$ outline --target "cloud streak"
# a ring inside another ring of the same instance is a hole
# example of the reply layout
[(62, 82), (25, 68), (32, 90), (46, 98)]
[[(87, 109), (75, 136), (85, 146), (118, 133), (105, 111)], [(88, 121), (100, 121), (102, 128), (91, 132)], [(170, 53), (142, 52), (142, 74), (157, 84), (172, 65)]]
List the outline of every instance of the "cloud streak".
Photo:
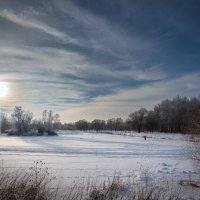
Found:
[(26, 15), (22, 14), (15, 14), (13, 11), (4, 9), (5, 10), (0, 10), (0, 17), (2, 17), (8, 20), (21, 26), (31, 28), (36, 29), (40, 31), (44, 32), (50, 35), (62, 40), (66, 42), (70, 42), (74, 43), (78, 42), (65, 33), (49, 26), (36, 20), (27, 17)]

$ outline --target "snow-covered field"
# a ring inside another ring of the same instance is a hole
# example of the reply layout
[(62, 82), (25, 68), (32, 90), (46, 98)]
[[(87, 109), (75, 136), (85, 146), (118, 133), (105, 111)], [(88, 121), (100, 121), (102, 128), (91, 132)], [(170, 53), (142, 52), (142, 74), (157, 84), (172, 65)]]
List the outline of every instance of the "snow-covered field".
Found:
[(130, 133), (123, 136), (114, 131), (114, 135), (108, 134), (73, 131), (67, 131), (65, 132), (60, 132), (58, 136), (16, 137), (11, 137), (3, 135), (0, 136), (0, 156), (3, 166), (7, 168), (25, 168), (30, 167), (33, 162), (37, 160), (41, 160), (46, 163), (51, 172), (56, 175), (58, 179), (65, 183), (69, 180), (84, 177), (86, 178), (91, 177), (106, 178), (112, 176), (116, 173), (122, 177), (135, 176), (138, 180), (142, 180), (144, 178), (142, 174), (145, 170), (148, 170), (152, 177), (164, 181), (163, 177), (169, 179), (173, 180), (175, 184), (182, 180), (191, 178), (195, 179), (199, 178), (195, 162), (190, 159), (190, 155), (193, 144), (189, 137), (179, 134), (163, 134), (159, 133), (151, 134), (147, 134), (148, 138), (146, 140), (141, 136), (145, 134)]

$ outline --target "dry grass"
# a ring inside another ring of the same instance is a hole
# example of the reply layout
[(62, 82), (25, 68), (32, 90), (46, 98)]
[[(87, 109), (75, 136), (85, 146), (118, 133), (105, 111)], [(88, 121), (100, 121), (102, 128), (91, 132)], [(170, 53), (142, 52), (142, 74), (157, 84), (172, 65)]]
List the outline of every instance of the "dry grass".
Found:
[(50, 185), (53, 179), (53, 177), (49, 176), (48, 171), (48, 170), (44, 165), (44, 163), (40, 161), (36, 161), (29, 169), (27, 172), (20, 170), (11, 171), (7, 171), (3, 168), (1, 168), (0, 177), (0, 200), (42, 200), (51, 199), (48, 197), (52, 196), (54, 200), (54, 196), (55, 192), (50, 190)]
[(170, 194), (169, 191), (164, 190), (159, 187), (157, 187), (148, 181), (143, 182), (142, 184), (138, 182), (131, 178), (128, 180), (124, 181), (117, 176), (113, 178), (98, 184), (88, 180), (84, 183), (74, 184), (64, 190), (60, 190), (58, 186), (55, 186), (54, 178), (50, 173), (49, 175), (48, 169), (43, 162), (37, 161), (26, 172), (18, 170), (19, 171), (6, 171), (2, 166), (0, 173), (0, 200), (179, 200), (179, 193), (174, 194)]

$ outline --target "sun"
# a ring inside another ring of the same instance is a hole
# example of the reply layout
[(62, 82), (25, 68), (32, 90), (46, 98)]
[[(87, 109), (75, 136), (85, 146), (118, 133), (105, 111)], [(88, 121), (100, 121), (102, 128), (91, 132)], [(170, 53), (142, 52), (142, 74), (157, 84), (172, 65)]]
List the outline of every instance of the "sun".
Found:
[(6, 97), (8, 93), (8, 87), (6, 83), (4, 82), (0, 82), (0, 97)]

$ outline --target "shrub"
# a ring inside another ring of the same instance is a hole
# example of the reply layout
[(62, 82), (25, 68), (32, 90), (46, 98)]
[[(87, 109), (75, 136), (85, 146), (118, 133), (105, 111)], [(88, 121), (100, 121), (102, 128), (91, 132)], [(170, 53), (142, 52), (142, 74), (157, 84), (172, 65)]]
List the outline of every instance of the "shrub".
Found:
[(47, 134), (50, 136), (57, 136), (57, 133), (53, 131), (49, 130), (51, 131), (47, 131)]

